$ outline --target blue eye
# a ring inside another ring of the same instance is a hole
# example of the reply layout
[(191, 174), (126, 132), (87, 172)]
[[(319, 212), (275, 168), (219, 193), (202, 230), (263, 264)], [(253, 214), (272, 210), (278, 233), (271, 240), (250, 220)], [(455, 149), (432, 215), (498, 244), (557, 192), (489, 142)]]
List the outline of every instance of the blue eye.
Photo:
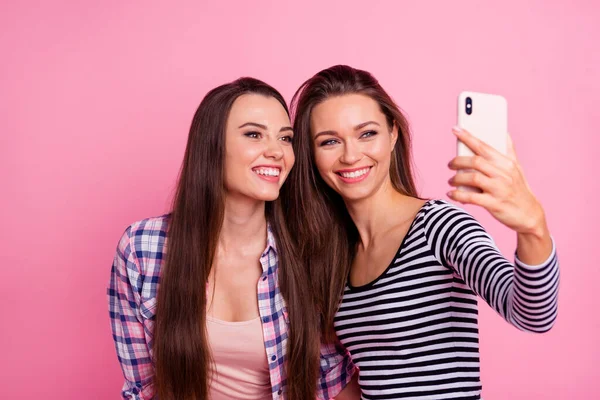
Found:
[(251, 131), (253, 132), (248, 132), (244, 134), (245, 136), (253, 139), (257, 139), (260, 138), (261, 134), (259, 132)]
[(364, 132), (361, 136), (361, 138), (368, 138), (376, 135), (377, 133), (378, 132), (372, 130), (370, 131)]
[(320, 147), (333, 145), (334, 144), (337, 142), (335, 139), (328, 139), (330, 140), (326, 140), (320, 143)]

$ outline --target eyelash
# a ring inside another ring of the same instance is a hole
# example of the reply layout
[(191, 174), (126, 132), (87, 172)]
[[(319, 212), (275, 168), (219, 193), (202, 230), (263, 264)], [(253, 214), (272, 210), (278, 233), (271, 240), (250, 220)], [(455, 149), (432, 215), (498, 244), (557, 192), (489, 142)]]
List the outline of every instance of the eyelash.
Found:
[(321, 142), (319, 146), (322, 147), (329, 146), (335, 143), (331, 143), (337, 141), (334, 139), (329, 139), (322, 142)]
[[(362, 138), (365, 137), (372, 137), (376, 135), (377, 135), (377, 131), (372, 130), (364, 132), (360, 137)], [(364, 136), (368, 134), (369, 134), (371, 135), (368, 136)]]
[[(252, 131), (250, 132), (244, 133), (244, 136), (248, 137), (251, 139), (258, 139), (263, 136), (262, 135), (260, 132)], [(292, 143), (293, 141), (293, 136), (289, 135), (287, 135), (279, 139), (284, 139), (283, 141), (287, 143)]]
[[(260, 133), (255, 131), (251, 131), (244, 134), (244, 136), (248, 137), (252, 139), (258, 139), (261, 135)], [(254, 135), (257, 135), (257, 137), (252, 136)]]
[[(360, 135), (359, 139), (362, 138), (370, 138), (376, 135), (379, 132), (372, 130), (364, 132)], [(329, 139), (320, 143), (319, 147), (329, 146), (334, 144), (334, 142), (337, 142), (337, 139)]]

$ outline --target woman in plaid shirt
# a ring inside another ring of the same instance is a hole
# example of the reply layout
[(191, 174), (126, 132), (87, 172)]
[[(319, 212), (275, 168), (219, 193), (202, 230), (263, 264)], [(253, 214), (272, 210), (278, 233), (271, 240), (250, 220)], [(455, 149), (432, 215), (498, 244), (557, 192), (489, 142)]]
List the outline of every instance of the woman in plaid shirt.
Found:
[(306, 272), (296, 256), (292, 239), (282, 218), (279, 191), (295, 161), (291, 143), (293, 136), (287, 107), (281, 95), (271, 87), (253, 78), (242, 78), (211, 90), (201, 103), (193, 118), (172, 212), (164, 216), (142, 220), (129, 226), (120, 240), (114, 260), (108, 293), (112, 330), (118, 356), (125, 378), (122, 394), (125, 399), (260, 399), (358, 398), (355, 381), (350, 385), (355, 368), (345, 350), (334, 344), (321, 344), (318, 315), (307, 282)]

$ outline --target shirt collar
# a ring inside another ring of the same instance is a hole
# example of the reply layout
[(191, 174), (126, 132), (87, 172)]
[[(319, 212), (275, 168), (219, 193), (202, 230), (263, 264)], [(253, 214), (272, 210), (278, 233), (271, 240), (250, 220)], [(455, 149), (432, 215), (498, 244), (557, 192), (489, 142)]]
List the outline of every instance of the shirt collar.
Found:
[(268, 254), (271, 249), (276, 255), (277, 253), (277, 249), (276, 242), (272, 229), (271, 225), (267, 222), (267, 244), (265, 249), (263, 253), (263, 256)]

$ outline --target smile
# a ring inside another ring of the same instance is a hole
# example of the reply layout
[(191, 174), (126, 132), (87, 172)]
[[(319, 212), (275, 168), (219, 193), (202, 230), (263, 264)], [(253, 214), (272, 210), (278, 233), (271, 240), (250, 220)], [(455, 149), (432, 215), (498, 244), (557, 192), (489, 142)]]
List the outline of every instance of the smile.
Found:
[(278, 168), (265, 168), (259, 167), (261, 168), (257, 168), (253, 169), (254, 172), (260, 175), (269, 176), (273, 176), (278, 177), (280, 174), (280, 169)]
[(253, 172), (258, 175), (258, 177), (269, 182), (278, 182), (281, 171), (281, 167), (276, 167), (258, 166), (260, 167), (251, 168)]
[(359, 182), (363, 180), (368, 176), (370, 171), (372, 167), (370, 165), (369, 167), (365, 167), (357, 169), (351, 170), (343, 170), (334, 172), (341, 178), (342, 182), (343, 181), (347, 183), (354, 183)]

